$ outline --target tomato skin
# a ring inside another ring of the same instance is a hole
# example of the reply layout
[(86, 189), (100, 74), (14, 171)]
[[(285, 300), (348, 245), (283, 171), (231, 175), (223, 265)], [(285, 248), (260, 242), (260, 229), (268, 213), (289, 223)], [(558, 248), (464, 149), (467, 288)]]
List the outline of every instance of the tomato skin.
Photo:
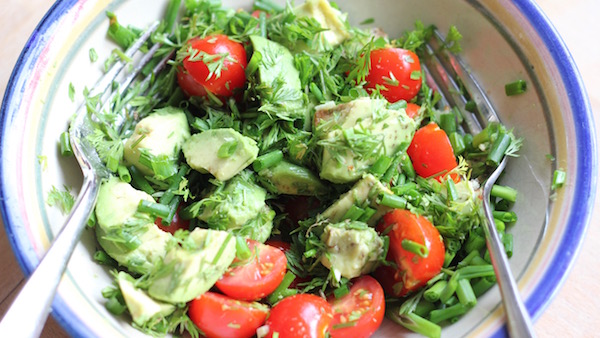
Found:
[(155, 223), (162, 231), (170, 233), (173, 235), (177, 230), (181, 229), (185, 230), (189, 230), (190, 222), (189, 220), (183, 219), (179, 217), (179, 212), (181, 208), (181, 204), (177, 210), (170, 224), (166, 225), (162, 224), (162, 218), (156, 218)]
[(190, 56), (185, 57), (183, 61), (183, 68), (180, 68), (177, 76), (178, 82), (183, 91), (189, 96), (206, 96), (208, 91), (220, 97), (232, 97), (235, 91), (244, 87), (246, 82), (245, 69), (247, 65), (247, 61), (246, 52), (242, 44), (229, 39), (226, 35), (219, 35), (208, 36), (204, 38), (193, 38), (189, 40), (187, 46), (191, 49), (211, 55), (216, 55), (223, 54), (228, 56), (223, 62), (223, 66), (220, 76), (216, 74), (210, 74), (210, 70), (204, 61), (200, 60), (194, 61), (190, 60)]
[(238, 301), (217, 293), (209, 292), (205, 292), (193, 300), (189, 304), (189, 314), (190, 318), (199, 329), (209, 338), (247, 338), (255, 336), (257, 328), (263, 325), (269, 312), (267, 307), (261, 308), (254, 306), (248, 302)]
[[(332, 338), (342, 338), (346, 337), (363, 338), (369, 337), (378, 329), (382, 322), (385, 311), (385, 306), (384, 291), (381, 285), (371, 276), (365, 275), (354, 280), (352, 285), (348, 294), (338, 299), (332, 296), (328, 300), (332, 306), (334, 314), (330, 334)], [(347, 323), (349, 317), (360, 313), (360, 317), (353, 326), (336, 328), (336, 325)]]
[(413, 103), (408, 102), (405, 110), (407, 115), (408, 116), (413, 119), (417, 117), (418, 117), (420, 108), (422, 108), (418, 105)]
[[(407, 210), (400, 209), (396, 209), (384, 215), (381, 222), (378, 226), (378, 230), (382, 232), (388, 231), (388, 235), (390, 240), (390, 254), (398, 266), (398, 270), (395, 273), (394, 279), (402, 282), (400, 290), (396, 292), (397, 295), (403, 296), (424, 286), (429, 280), (440, 272), (444, 262), (445, 256), (445, 249), (443, 241), (438, 230), (425, 217), (416, 215)], [(426, 257), (421, 257), (414, 253), (404, 249), (401, 242), (406, 239), (423, 245), (428, 248), (428, 253)]]
[[(390, 102), (393, 103), (402, 100), (408, 101), (415, 97), (419, 91), (422, 83), (421, 76), (415, 76), (413, 72), (421, 72), (421, 68), (419, 58), (414, 52), (399, 48), (385, 48), (371, 51), (370, 56), (371, 69), (365, 78), (366, 82), (365, 88), (375, 90), (377, 85), (384, 86), (387, 90), (380, 90), (381, 94)], [(389, 82), (391, 72), (394, 78), (398, 81), (397, 85)]]
[(271, 338), (276, 331), (279, 337), (284, 338), (321, 338), (325, 336), (330, 326), (333, 316), (333, 310), (329, 303), (324, 299), (318, 296), (310, 294), (298, 294), (293, 296), (287, 297), (278, 302), (272, 309), (266, 323), (269, 329), (266, 337)]
[[(435, 123), (429, 123), (429, 124), (417, 130), (407, 150), (409, 156), (416, 172), (419, 176), (427, 178), (438, 174), (435, 178), (439, 181), (451, 170), (457, 166), (457, 162), (453, 150), (452, 146), (446, 133)], [(458, 183), (459, 177), (455, 174), (451, 174), (452, 179)]]
[(229, 269), (215, 284), (218, 289), (225, 294), (235, 299), (251, 301), (261, 299), (273, 292), (281, 282), (285, 276), (287, 265), (287, 259), (284, 252), (275, 247), (260, 243), (250, 239), (246, 239), (247, 243), (250, 250), (254, 253), (248, 262), (236, 262), (241, 264)]

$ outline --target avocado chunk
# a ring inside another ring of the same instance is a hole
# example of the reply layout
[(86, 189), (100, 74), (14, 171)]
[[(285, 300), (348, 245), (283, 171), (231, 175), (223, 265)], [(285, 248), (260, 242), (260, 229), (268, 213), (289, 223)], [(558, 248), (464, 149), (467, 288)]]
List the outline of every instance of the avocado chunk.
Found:
[(241, 173), (230, 180), (224, 185), (217, 188), (206, 197), (192, 205), (192, 208), (198, 208), (198, 219), (207, 223), (209, 227), (215, 229), (232, 231), (237, 234), (249, 237), (260, 242), (264, 242), (269, 236), (273, 225), (272, 221), (276, 213), (268, 207), (265, 202), (267, 193), (266, 190), (254, 182), (251, 171), (248, 170)]
[(125, 272), (122, 271), (117, 274), (117, 282), (122, 294), (129, 312), (132, 317), (134, 323), (142, 327), (148, 322), (162, 318), (172, 314), (175, 310), (175, 305), (162, 302), (153, 299), (143, 290), (135, 287), (133, 278)]
[(383, 99), (372, 99), (367, 97), (336, 105), (323, 105), (316, 108), (314, 120), (316, 134), (318, 139), (317, 143), (322, 149), (320, 178), (339, 184), (354, 182), (362, 176), (379, 157), (383, 155), (392, 156), (396, 154), (401, 144), (405, 142), (410, 142), (418, 124), (407, 115), (404, 109), (395, 110), (387, 108), (388, 102)]
[(171, 303), (182, 303), (190, 301), (202, 293), (208, 291), (224, 273), (235, 257), (236, 252), (234, 236), (228, 232), (209, 229), (195, 228), (190, 234), (184, 245), (173, 245), (168, 251), (163, 261), (150, 275), (148, 293), (152, 298)]
[(377, 204), (377, 198), (382, 194), (387, 193), (392, 194), (392, 192), (380, 182), (377, 178), (370, 174), (368, 174), (359, 181), (347, 192), (340, 196), (335, 202), (319, 215), (319, 219), (327, 219), (329, 222), (336, 223), (344, 221), (344, 217), (350, 208), (355, 205), (363, 209), (367, 207), (374, 209), (375, 213), (366, 221), (370, 225), (374, 225), (381, 216), (391, 210), (391, 208)]
[(260, 182), (272, 193), (281, 194), (297, 195), (314, 196), (323, 194), (327, 192), (327, 186), (314, 174), (308, 169), (283, 160), (274, 166), (263, 169), (258, 173)]
[(322, 255), (321, 260), (321, 264), (332, 270), (338, 281), (342, 276), (349, 279), (372, 272), (376, 267), (380, 256), (382, 255), (384, 243), (374, 229), (370, 227), (364, 222), (353, 221), (326, 225), (320, 240), (326, 245), (326, 254)]
[(189, 127), (185, 113), (181, 109), (172, 107), (166, 107), (164, 108), (155, 110), (153, 113), (142, 119), (137, 124), (133, 133), (126, 141), (124, 147), (124, 158), (127, 163), (133, 165), (146, 175), (154, 175), (155, 173), (151, 163), (146, 159), (151, 158), (163, 158), (174, 165), (177, 160), (182, 145), (190, 136), (190, 132)]
[(190, 167), (202, 173), (209, 173), (222, 182), (230, 179), (248, 166), (256, 159), (259, 150), (255, 141), (230, 128), (223, 128), (221, 129), (211, 129), (191, 136), (183, 146), (183, 152), (187, 162)]
[(259, 110), (266, 113), (286, 118), (303, 118), (308, 112), (301, 86), (300, 75), (294, 64), (294, 57), (288, 49), (280, 44), (257, 35), (251, 35), (250, 37), (254, 50), (250, 63), (255, 62), (258, 64), (258, 72), (260, 83), (257, 87), (262, 88), (263, 95), (261, 95), (262, 105)]
[(314, 19), (326, 30), (318, 34), (322, 46), (329, 47), (333, 47), (338, 45), (351, 36), (345, 24), (346, 16), (338, 10), (332, 7), (328, 0), (308, 0), (303, 4), (296, 7), (294, 12), (299, 17), (308, 17)]
[(127, 183), (121, 182), (118, 178), (112, 177), (101, 185), (95, 210), (97, 220), (96, 233), (97, 240), (106, 253), (122, 265), (128, 268), (131, 272), (143, 274), (149, 272), (154, 266), (165, 255), (167, 243), (172, 239), (171, 235), (161, 230), (155, 225), (152, 216), (137, 212), (137, 207), (141, 200), (146, 200), (154, 202), (153, 198), (145, 192), (137, 190)]

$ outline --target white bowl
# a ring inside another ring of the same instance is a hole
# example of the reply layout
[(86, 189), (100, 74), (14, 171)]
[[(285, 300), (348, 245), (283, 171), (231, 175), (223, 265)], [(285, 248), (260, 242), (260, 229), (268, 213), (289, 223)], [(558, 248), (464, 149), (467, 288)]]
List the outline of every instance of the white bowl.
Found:
[[(597, 163), (590, 109), (581, 79), (569, 53), (550, 23), (532, 0), (509, 2), (498, 0), (480, 1), (390, 0), (358, 1), (339, 2), (354, 23), (370, 18), (393, 37), (412, 27), (415, 19), (438, 26), (443, 33), (454, 24), (464, 36), (462, 56), (486, 90), (505, 123), (526, 140), (521, 157), (510, 161), (502, 183), (518, 187), (520, 194), (514, 209), (520, 219), (511, 231), (514, 235), (514, 253), (510, 263), (529, 312), (536, 319), (549, 303), (564, 280), (580, 245), (590, 218), (596, 182)], [(69, 186), (75, 195), (81, 184), (81, 174), (74, 159), (60, 157), (56, 141), (81, 101), (84, 86), (90, 87), (101, 74), (102, 62), (90, 63), (88, 52), (93, 46), (102, 61), (115, 46), (105, 38), (108, 26), (105, 10), (116, 12), (121, 22), (141, 27), (162, 16), (166, 2), (135, 0), (70, 0), (55, 3), (33, 34), (18, 60), (6, 91), (1, 110), (0, 181), (0, 206), (7, 234), (23, 270), (29, 274), (36, 266), (64, 222), (65, 216), (47, 205), (46, 196), (51, 187)], [(92, 261), (96, 246), (93, 232), (87, 230), (75, 251), (54, 301), (52, 314), (72, 336), (130, 337), (142, 334), (123, 320), (106, 312), (100, 290), (112, 282), (108, 270)], [(505, 335), (499, 291), (495, 288), (480, 298), (476, 308), (455, 324), (444, 328), (443, 336), (480, 336)], [(525, 94), (509, 97), (504, 94), (504, 85), (518, 79), (526, 80), (529, 88)], [(566, 170), (568, 183), (555, 193), (550, 188), (553, 171), (558, 168)], [(402, 329), (387, 322), (377, 333), (381, 336), (395, 335)], [(70, 82), (76, 90), (76, 100), (72, 103), (67, 94)], [(251, 1), (227, 1), (226, 5), (234, 8), (246, 5)]]

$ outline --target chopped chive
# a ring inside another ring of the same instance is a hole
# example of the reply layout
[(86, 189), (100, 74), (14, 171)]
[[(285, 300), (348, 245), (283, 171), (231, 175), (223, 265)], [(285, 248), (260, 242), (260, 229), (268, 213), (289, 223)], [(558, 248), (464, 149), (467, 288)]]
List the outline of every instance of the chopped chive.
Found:
[(366, 207), (364, 210), (364, 212), (358, 219), (358, 221), (367, 222), (371, 219), (371, 218), (376, 212), (376, 210), (370, 207)]
[(494, 276), (494, 272), (493, 267), (490, 263), (486, 265), (473, 265), (467, 266), (459, 269), (454, 272), (460, 274), (460, 279), (470, 279), (480, 277), (487, 277)]
[(444, 287), (442, 291), (441, 289), (439, 300), (444, 304), (447, 304), (450, 299), (454, 294), (458, 285), (459, 272), (454, 272), (454, 273), (450, 278), (447, 283)]
[(229, 242), (233, 237), (234, 236), (230, 233), (229, 232), (226, 238), (223, 242), (217, 253), (214, 258), (212, 264), (215, 265), (217, 264)]
[(437, 338), (441, 337), (441, 327), (435, 323), (422, 317), (412, 312), (406, 314), (400, 315), (392, 315), (391, 318), (393, 321), (414, 332), (421, 334), (428, 337)]
[(392, 163), (392, 158), (388, 156), (382, 155), (384, 156), (379, 157), (375, 163), (371, 166), (369, 170), (373, 175), (380, 176), (384, 174)]
[(69, 90), (68, 94), (71, 101), (72, 102), (74, 102), (75, 98), (75, 89), (73, 83), (69, 83), (69, 86), (68, 90)]
[(217, 153), (217, 157), (220, 158), (228, 158), (232, 156), (235, 152), (238, 146), (238, 142), (237, 140), (233, 140), (233, 141), (226, 142), (222, 144)]
[(412, 162), (409, 157), (406, 153), (402, 153), (404, 154), (400, 155), (400, 160), (399, 164), (402, 171), (406, 176), (406, 177), (410, 179), (414, 179), (416, 177), (416, 173), (412, 164)]
[(380, 199), (379, 204), (385, 206), (392, 208), (399, 209), (405, 209), (407, 205), (407, 200), (403, 197), (391, 194), (385, 193), (380, 196)]
[(316, 98), (318, 102), (324, 102), (325, 100), (325, 99), (321, 90), (314, 82), (311, 82), (309, 86), (310, 91)]
[(446, 114), (441, 114), (439, 118), (440, 120), (440, 128), (445, 131), (448, 136), (452, 133), (456, 132), (457, 128), (455, 115), (452, 113), (444, 113)]
[(336, 324), (332, 326), (332, 329), (339, 329), (343, 328), (352, 327), (356, 326), (359, 323), (355, 320), (351, 321), (350, 321), (343, 323)]
[(554, 171), (552, 184), (551, 187), (552, 191), (562, 187), (566, 181), (566, 172), (562, 170), (558, 169)]
[(490, 191), (491, 196), (503, 199), (513, 203), (516, 201), (517, 195), (518, 193), (516, 189), (506, 186), (497, 185), (497, 184), (492, 186), (492, 188), (491, 193)]
[(496, 226), (497, 231), (500, 233), (505, 231), (506, 227), (506, 223), (498, 219), (494, 218), (494, 222)]
[(517, 216), (515, 212), (511, 211), (493, 211), (492, 213), (494, 218), (500, 220), (501, 222), (512, 223), (516, 222), (517, 220)]
[(172, 32), (176, 22), (181, 3), (181, 0), (170, 0), (168, 4), (166, 12), (164, 17), (164, 21), (163, 32), (169, 34)]
[(133, 42), (137, 37), (136, 33), (132, 30), (119, 24), (115, 14), (110, 12), (106, 12), (106, 14), (109, 19), (109, 23), (108, 36), (123, 49), (127, 49)]
[(438, 301), (443, 290), (446, 286), (448, 281), (444, 280), (439, 280), (434, 284), (426, 290), (424, 291), (423, 296), (424, 299), (430, 302), (434, 302)]
[(259, 15), (259, 23), (260, 33), (261, 37), (266, 38), (267, 36), (266, 17), (266, 13), (262, 11), (261, 11)]
[(525, 93), (527, 89), (527, 83), (523, 80), (518, 80), (513, 82), (512, 82), (505, 85), (505, 94), (508, 96), (512, 96), (520, 94)]
[(472, 307), (476, 305), (477, 301), (471, 285), (469, 279), (460, 279), (458, 282), (458, 286), (456, 290), (456, 294), (460, 302), (460, 304), (464, 305), (468, 307)]
[(485, 247), (486, 241), (484, 237), (479, 235), (474, 234), (476, 233), (471, 233), (464, 245), (464, 250), (469, 253), (472, 251), (475, 251), (480, 252), (478, 251)]
[(500, 162), (505, 155), (506, 151), (509, 147), (511, 143), (511, 139), (509, 135), (503, 132), (499, 132), (497, 138), (493, 143), (489, 152), (486, 160), (486, 164), (490, 166), (498, 166)]
[(281, 150), (277, 150), (270, 152), (260, 156), (253, 162), (253, 169), (257, 172), (262, 170), (273, 166), (277, 164), (283, 160), (283, 154)]
[(130, 183), (132, 178), (131, 177), (130, 173), (126, 166), (122, 165), (119, 165), (117, 169), (117, 172), (119, 177), (122, 182)]
[(481, 254), (478, 253), (480, 252), (475, 251), (471, 251), (468, 255), (463, 258), (457, 265), (458, 268), (470, 265), (473, 259)]
[(496, 284), (495, 279), (491, 278), (480, 278), (473, 284), (472, 288), (474, 293), (476, 297), (479, 297), (493, 286)]
[(513, 235), (510, 233), (505, 233), (502, 239), (503, 244), (505, 249), (506, 254), (508, 258), (512, 257), (513, 253)]
[(426, 245), (418, 243), (414, 241), (407, 239), (403, 239), (401, 243), (402, 248), (407, 251), (411, 252), (422, 258), (426, 258), (429, 254), (429, 250)]
[(174, 217), (177, 212), (179, 205), (181, 201), (181, 196), (174, 196), (171, 200), (169, 204), (167, 204), (169, 208), (169, 214), (166, 218), (162, 218), (162, 224), (168, 226), (172, 223)]
[(258, 69), (258, 68), (262, 61), (262, 54), (258, 51), (255, 50), (253, 53), (251, 58), (247, 64), (245, 72), (247, 77), (249, 77), (253, 75)]
[(132, 180), (132, 185), (138, 189), (139, 189), (149, 194), (154, 194), (155, 190), (146, 179), (142, 173), (134, 166), (130, 166), (129, 171), (131, 175)]
[(437, 308), (437, 306), (433, 303), (425, 300), (421, 300), (416, 306), (413, 312), (414, 313), (419, 316), (424, 317), (428, 317), (429, 313), (433, 310)]
[(463, 135), (462, 137), (458, 132), (454, 132), (449, 135), (449, 140), (452, 147), (453, 151), (456, 156), (461, 154), (466, 148), (466, 147)]
[(454, 202), (454, 201), (458, 200), (458, 194), (455, 183), (454, 182), (452, 179), (448, 179), (447, 181), (446, 179), (447, 196), (447, 200), (450, 202)]
[(168, 217), (170, 211), (169, 206), (145, 200), (140, 200), (137, 209), (140, 213), (141, 212), (147, 213), (155, 217), (159, 217), (164, 218)]
[(281, 282), (275, 290), (268, 296), (267, 300), (270, 304), (274, 304), (285, 297), (283, 296), (289, 296), (292, 291), (295, 294), (297, 290), (288, 289), (296, 277), (290, 270), (284, 276)]
[(97, 61), (98, 57), (98, 55), (95, 49), (94, 48), (90, 48), (89, 51), (89, 58), (92, 63)]
[(461, 303), (457, 303), (457, 304), (447, 307), (443, 309), (439, 309), (431, 311), (430, 316), (430, 320), (434, 323), (439, 323), (446, 320), (465, 314), (469, 308)]
[(66, 130), (65, 132), (61, 133), (60, 138), (60, 151), (62, 156), (68, 157), (73, 155), (73, 151), (71, 146), (69, 134)]
[(344, 215), (341, 220), (348, 220), (355, 221), (359, 219), (365, 212), (366, 211), (357, 206), (353, 204)]
[(284, 10), (283, 9), (280, 5), (279, 5), (269, 0), (255, 0), (253, 4), (253, 10), (260, 10), (271, 13), (278, 13)]
[(372, 18), (368, 18), (359, 23), (361, 25), (366, 25), (373, 24), (375, 21), (375, 19), (371, 17)]
[(252, 256), (252, 252), (249, 248), (244, 238), (239, 236), (236, 236), (236, 256), (239, 260), (244, 261), (248, 259)]

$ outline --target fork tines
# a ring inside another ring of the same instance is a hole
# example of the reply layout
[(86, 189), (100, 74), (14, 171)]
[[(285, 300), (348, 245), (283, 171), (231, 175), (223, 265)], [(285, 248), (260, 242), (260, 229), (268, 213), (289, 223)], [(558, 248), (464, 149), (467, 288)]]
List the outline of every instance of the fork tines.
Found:
[(444, 39), (440, 33), (436, 30), (426, 46), (426, 52), (422, 62), (428, 85), (441, 95), (443, 104), (449, 107), (457, 107), (463, 119), (462, 126), (469, 132), (475, 134), (479, 132), (491, 122), (498, 122), (499, 118), (483, 89), (459, 57), (451, 53), (445, 48)]

